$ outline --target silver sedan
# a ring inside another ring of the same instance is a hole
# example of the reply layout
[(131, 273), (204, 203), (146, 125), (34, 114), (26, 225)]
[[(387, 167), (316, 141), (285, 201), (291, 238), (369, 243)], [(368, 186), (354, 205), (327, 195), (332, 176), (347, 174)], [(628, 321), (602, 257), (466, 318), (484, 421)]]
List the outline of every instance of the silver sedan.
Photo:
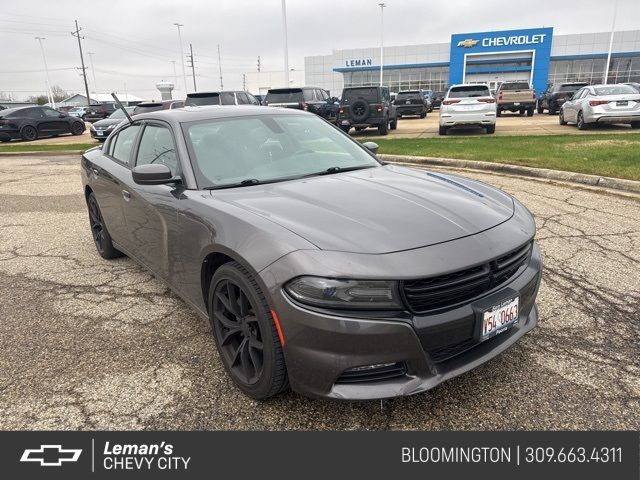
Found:
[(559, 121), (562, 126), (570, 122), (575, 124), (581, 130), (586, 129), (590, 124), (615, 123), (630, 124), (632, 128), (640, 128), (640, 94), (629, 85), (619, 84), (612, 85), (596, 85), (586, 86), (576, 92), (570, 100), (562, 105), (559, 116)]

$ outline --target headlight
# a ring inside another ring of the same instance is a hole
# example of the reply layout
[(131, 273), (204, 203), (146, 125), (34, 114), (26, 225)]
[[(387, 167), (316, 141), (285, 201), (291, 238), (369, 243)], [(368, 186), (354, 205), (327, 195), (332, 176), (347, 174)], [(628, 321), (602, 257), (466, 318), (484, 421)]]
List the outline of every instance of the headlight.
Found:
[(359, 280), (331, 279), (319, 277), (303, 276), (290, 281), (285, 287), (286, 292), (299, 302), (318, 307), (352, 309), (376, 309), (380, 310), (391, 309), (403, 309), (402, 302), (399, 296), (397, 282), (381, 280)]
[(95, 128), (93, 124), (90, 125), (90, 130), (93, 131), (95, 131)]

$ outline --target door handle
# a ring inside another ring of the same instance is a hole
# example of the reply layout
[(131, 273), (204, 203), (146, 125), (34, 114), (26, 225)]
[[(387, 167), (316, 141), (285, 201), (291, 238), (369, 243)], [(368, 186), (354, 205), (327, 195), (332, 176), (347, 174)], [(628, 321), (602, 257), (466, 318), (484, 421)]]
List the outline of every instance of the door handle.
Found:
[(131, 198), (131, 196), (130, 192), (126, 191), (127, 190), (122, 190), (122, 194), (125, 201), (129, 202)]

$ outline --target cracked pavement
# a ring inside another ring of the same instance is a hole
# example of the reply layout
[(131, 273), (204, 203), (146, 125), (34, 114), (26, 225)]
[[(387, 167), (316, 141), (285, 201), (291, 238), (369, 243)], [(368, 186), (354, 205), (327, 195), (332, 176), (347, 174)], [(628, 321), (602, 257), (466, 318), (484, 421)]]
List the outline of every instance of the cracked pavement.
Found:
[(40, 157), (0, 157), (0, 429), (254, 429), (258, 430), (315, 429), (517, 430), (522, 429), (640, 429), (640, 198), (625, 198), (587, 189), (489, 173), (465, 172), (469, 176), (498, 186), (519, 198), (536, 216), (539, 240), (546, 262), (539, 299), (540, 325), (508, 351), (487, 364), (421, 395), (378, 402), (353, 403), (310, 400), (290, 392), (264, 402), (253, 401), (236, 390), (226, 375), (212, 341), (209, 325), (151, 274), (126, 257), (109, 262), (98, 257), (91, 237), (81, 187), (78, 156)]

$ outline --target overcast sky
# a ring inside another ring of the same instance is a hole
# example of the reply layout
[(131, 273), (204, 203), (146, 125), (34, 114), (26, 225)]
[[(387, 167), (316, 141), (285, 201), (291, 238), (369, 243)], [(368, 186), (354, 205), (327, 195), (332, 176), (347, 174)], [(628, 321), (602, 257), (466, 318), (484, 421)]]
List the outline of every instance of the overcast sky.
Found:
[[(84, 35), (83, 46), (91, 91), (95, 90), (90, 58), (95, 68), (95, 83), (99, 92), (124, 91), (145, 98), (158, 98), (155, 82), (163, 79), (173, 81), (173, 59), (176, 63), (179, 90), (183, 90), (179, 43), (175, 22), (183, 23), (182, 36), (186, 54), (189, 43), (193, 44), (199, 90), (219, 88), (217, 46), (221, 46), (224, 88), (242, 88), (242, 73), (256, 70), (257, 56), (261, 56), (262, 70), (281, 70), (283, 66), (281, 0), (88, 0), (28, 0), (5, 2), (0, 14), (0, 92), (9, 92), (17, 99), (45, 92), (43, 58), (35, 36), (47, 37), (43, 42), (52, 83), (72, 92), (83, 92), (82, 78), (76, 68), (80, 66), (77, 40), (70, 34), (77, 19)], [(614, 0), (439, 0), (385, 0), (385, 46), (448, 42), (452, 33), (543, 27), (555, 27), (555, 34), (604, 32), (611, 29)], [(303, 69), (305, 55), (330, 54), (333, 49), (379, 46), (380, 0), (287, 0), (287, 10), (290, 68)], [(640, 0), (619, 0), (616, 30), (640, 29)]]

